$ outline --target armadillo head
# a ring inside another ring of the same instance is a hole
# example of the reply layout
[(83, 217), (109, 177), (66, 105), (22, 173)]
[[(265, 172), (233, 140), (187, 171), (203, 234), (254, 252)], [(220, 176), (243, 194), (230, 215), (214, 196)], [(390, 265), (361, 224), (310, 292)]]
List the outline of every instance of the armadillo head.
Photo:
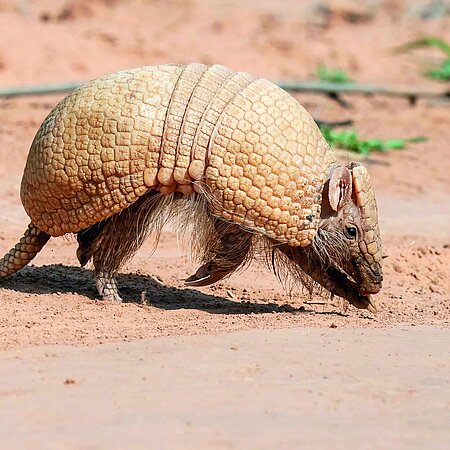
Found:
[(337, 164), (332, 166), (329, 180), (325, 184), (322, 196), (322, 205), (320, 226), (313, 245), (326, 263), (331, 291), (347, 299), (357, 307), (367, 307), (373, 305), (370, 296), (379, 292), (382, 285), (382, 256), (376, 200), (369, 175), (365, 167), (359, 163), (352, 162), (345, 167)]

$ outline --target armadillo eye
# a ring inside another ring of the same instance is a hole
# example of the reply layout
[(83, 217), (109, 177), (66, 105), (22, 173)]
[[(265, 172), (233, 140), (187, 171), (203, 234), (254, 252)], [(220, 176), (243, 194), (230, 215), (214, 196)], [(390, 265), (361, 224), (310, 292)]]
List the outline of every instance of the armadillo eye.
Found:
[(344, 229), (344, 233), (348, 239), (356, 239), (357, 235), (357, 231), (356, 227), (347, 227)]

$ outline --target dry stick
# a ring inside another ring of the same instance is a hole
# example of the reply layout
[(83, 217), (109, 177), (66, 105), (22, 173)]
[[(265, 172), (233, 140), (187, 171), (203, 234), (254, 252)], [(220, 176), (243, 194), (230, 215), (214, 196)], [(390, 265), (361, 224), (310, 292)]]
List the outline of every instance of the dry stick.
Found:
[(316, 81), (294, 82), (277, 82), (278, 86), (287, 91), (298, 92), (321, 93), (329, 96), (334, 99), (342, 94), (355, 94), (372, 96), (375, 95), (381, 95), (407, 98), (411, 104), (415, 104), (418, 98), (425, 98), (446, 100), (450, 100), (450, 89), (439, 90), (416, 89), (408, 87), (396, 87), (377, 85), (348, 83), (314, 82)]
[[(338, 83), (307, 81), (287, 81), (275, 83), (284, 90), (295, 92), (318, 93), (326, 95), (338, 101), (340, 95), (344, 94), (363, 95), (376, 95), (393, 96), (407, 98), (411, 104), (415, 104), (418, 98), (426, 98), (446, 100), (450, 100), (450, 89), (438, 90), (416, 89), (408, 87), (395, 87), (371, 85), (352, 83)], [(63, 93), (69, 92), (85, 84), (85, 81), (76, 81), (64, 83), (4, 88), (0, 88), (0, 97), (9, 97)]]
[(83, 81), (74, 81), (76, 82), (59, 83), (53, 84), (49, 84), (26, 86), (22, 86), (6, 88), (0, 88), (0, 97), (12, 97), (23, 96), (40, 95), (71, 92), (77, 88), (82, 86), (87, 82)]
[(326, 127), (331, 128), (344, 127), (353, 125), (353, 120), (350, 119), (346, 120), (338, 121), (322, 121), (324, 120), (314, 118), (314, 119), (316, 123), (319, 127)]

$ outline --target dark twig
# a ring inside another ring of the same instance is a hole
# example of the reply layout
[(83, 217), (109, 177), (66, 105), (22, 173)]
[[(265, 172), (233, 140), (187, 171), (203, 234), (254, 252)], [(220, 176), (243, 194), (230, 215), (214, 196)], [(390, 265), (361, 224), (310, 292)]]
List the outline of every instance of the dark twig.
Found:
[(318, 119), (314, 119), (316, 123), (319, 127), (324, 127), (333, 128), (340, 127), (349, 126), (353, 125), (353, 120), (333, 121), (325, 121)]
[(76, 82), (71, 82), (39, 85), (23, 86), (4, 88), (0, 88), (0, 97), (12, 97), (21, 96), (40, 95), (61, 93), (65, 93), (70, 92), (86, 83), (83, 81), (74, 81)]
[[(450, 100), (450, 89), (438, 90), (417, 89), (409, 87), (395, 87), (349, 83), (336, 83), (313, 81), (294, 81), (290, 82), (279, 82), (275, 84), (288, 91), (310, 93), (318, 93), (323, 94), (335, 99), (339, 99), (342, 94), (361, 95), (378, 95), (402, 97), (406, 98), (413, 103), (419, 98), (441, 99)], [(72, 82), (3, 88), (0, 88), (0, 97), (10, 97), (36, 95), (63, 93), (69, 92), (85, 84), (85, 81), (76, 81)]]
[(433, 99), (450, 100), (450, 89), (436, 89), (432, 90), (428, 89), (405, 87), (400, 87), (351, 83), (336, 83), (309, 81), (295, 81), (291, 82), (280, 82), (276, 84), (287, 91), (309, 93), (317, 93), (324, 94), (334, 99), (338, 96), (345, 94), (354, 95), (365, 95), (369, 96), (378, 95), (383, 96), (402, 97), (408, 99), (411, 104), (415, 104), (418, 98), (426, 98)]

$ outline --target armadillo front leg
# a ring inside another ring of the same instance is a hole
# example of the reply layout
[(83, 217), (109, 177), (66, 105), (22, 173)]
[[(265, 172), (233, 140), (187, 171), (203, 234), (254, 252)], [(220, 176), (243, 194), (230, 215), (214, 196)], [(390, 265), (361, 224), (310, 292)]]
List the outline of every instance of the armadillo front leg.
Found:
[(104, 271), (100, 271), (96, 273), (96, 286), (99, 294), (103, 300), (121, 303), (122, 299), (119, 294), (118, 289), (114, 275), (108, 272)]
[(32, 260), (48, 241), (51, 236), (40, 230), (32, 224), (30, 224), (24, 235), (20, 240), (0, 261), (0, 278), (6, 277), (16, 272), (26, 265)]
[(252, 242), (252, 234), (245, 231), (240, 227), (220, 220), (216, 220), (215, 225), (216, 236), (211, 236), (211, 244), (215, 243), (211, 252), (213, 253), (212, 258), (198, 269), (195, 274), (186, 279), (185, 283), (190, 286), (205, 286), (210, 285), (224, 278), (234, 272), (248, 260)]

